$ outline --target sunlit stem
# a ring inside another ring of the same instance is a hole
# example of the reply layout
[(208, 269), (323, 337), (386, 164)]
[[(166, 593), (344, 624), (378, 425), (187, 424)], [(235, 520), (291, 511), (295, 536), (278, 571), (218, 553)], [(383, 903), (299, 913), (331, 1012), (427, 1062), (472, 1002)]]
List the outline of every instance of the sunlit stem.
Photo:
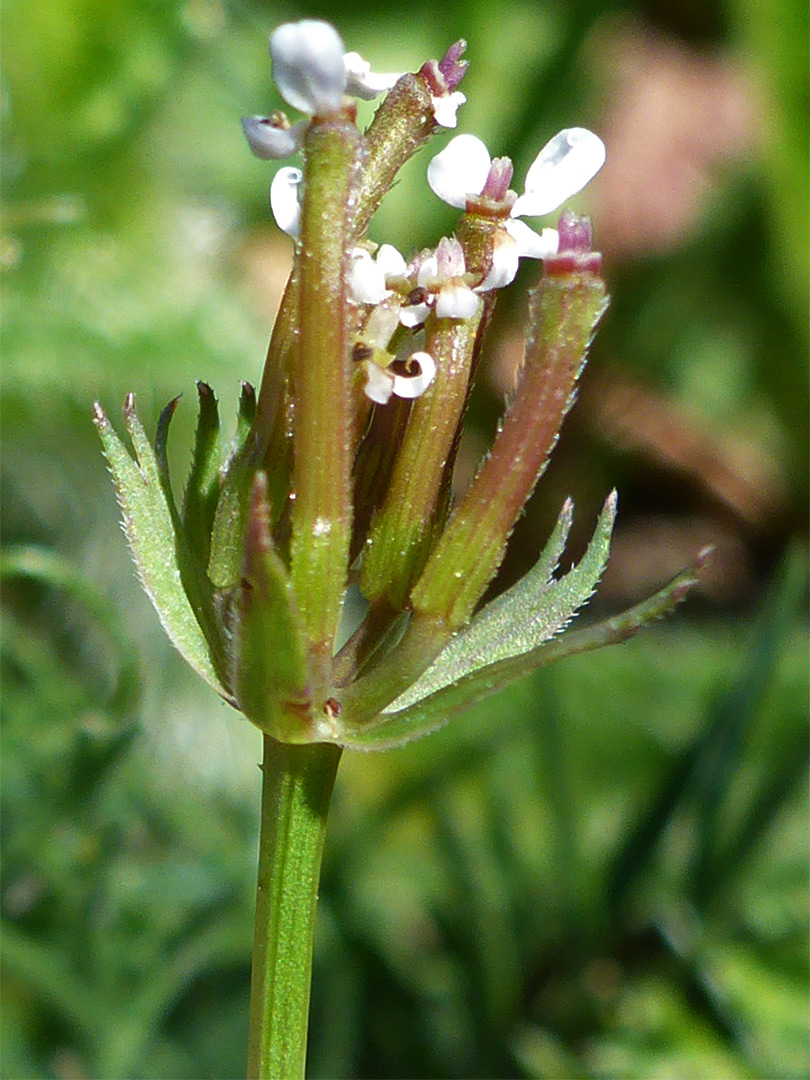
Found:
[(365, 135), (366, 161), (358, 192), (358, 208), (355, 224), (355, 235), (359, 236), (365, 229), (383, 197), (391, 188), (400, 169), (421, 147), (437, 128), (431, 101), (431, 92), (423, 75), (404, 75), (383, 101)]
[(293, 424), (293, 502), (291, 512), (291, 576), (310, 650), (313, 690), (316, 698), (326, 691), (331, 653), (346, 584), (351, 527), (351, 440), (349, 318), (346, 284), (357, 167), (360, 150), (360, 133), (350, 120), (337, 118), (310, 125), (305, 142), (306, 163), (298, 273), (298, 336), (292, 348), (291, 378), (295, 397)]
[(364, 556), (361, 586), (365, 597), (373, 602), (383, 597), (394, 611), (403, 609), (411, 585), (421, 570), (436, 528), (441, 526), (440, 495), (446, 467), (450, 459), (466, 401), (470, 370), (482, 307), (479, 303), (479, 313), (467, 320), (438, 319), (431, 315), (426, 326), (425, 348), (437, 361), (437, 376), (426, 392), (414, 402), (383, 506), (375, 518)]
[(501, 563), (510, 531), (544, 468), (564, 418), (574, 399), (574, 391), (595, 327), (607, 304), (603, 280), (591, 272), (544, 278), (530, 300), (530, 334), (519, 388), (490, 454), (450, 520), (413, 591), (412, 601), (416, 611), (439, 618), (454, 630), (465, 623)]
[(338, 747), (323, 744), (289, 745), (276, 742), (271, 736), (264, 735), (264, 748), (260, 846), (252, 971), (247, 1080), (302, 1080), (305, 1074), (309, 1004), (317, 895), (328, 810), (341, 752)]
[(338, 696), (347, 722), (352, 725), (361, 726), (370, 721), (387, 705), (406, 690), (427, 668), (452, 636), (451, 630), (439, 619), (418, 614), (411, 616), (409, 624), (400, 642), (370, 673), (361, 677)]

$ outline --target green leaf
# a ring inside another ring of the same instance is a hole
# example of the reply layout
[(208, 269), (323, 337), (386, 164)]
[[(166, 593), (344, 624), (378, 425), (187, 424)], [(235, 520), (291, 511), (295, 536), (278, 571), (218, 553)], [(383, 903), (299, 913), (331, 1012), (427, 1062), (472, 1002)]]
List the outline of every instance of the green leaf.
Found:
[[(179, 394), (165, 406), (160, 415), (157, 423), (154, 449), (159, 478), (171, 516), (174, 528), (177, 534), (180, 522), (172, 489), (168, 462), (167, 445), (169, 428), (177, 407), (181, 399)], [(139, 434), (139, 441), (146, 440), (145, 433), (138, 422)]]
[[(227, 685), (228, 681), (226, 635), (222, 630), (214, 605), (213, 587), (206, 573), (206, 563), (190, 545), (182, 517), (177, 508), (172, 488), (168, 460), (167, 446), (170, 425), (180, 400), (178, 395), (161, 412), (157, 425), (155, 441), (155, 457), (158, 474), (172, 522), (175, 540), (175, 550), (183, 587), (205, 638), (211, 650), (212, 661), (221, 681)], [(139, 445), (150, 446), (136, 417)]]
[(552, 575), (556, 569), (570, 531), (573, 515), (573, 502), (566, 500), (547, 545), (534, 567), (517, 584), (487, 605), (453, 639), (419, 680), (387, 708), (387, 712), (396, 712), (417, 702), (478, 669), (534, 649), (563, 629), (591, 596), (607, 562), (610, 539), (616, 511), (616, 492), (608, 498), (599, 519), (593, 539), (579, 564), (559, 580), (553, 580)]
[(240, 579), (244, 557), (244, 544), (253, 483), (257, 462), (257, 447), (251, 433), (251, 426), (255, 411), (255, 391), (246, 381), (242, 386), (233, 451), (225, 468), (221, 488), (212, 524), (208, 576), (216, 588), (232, 588)]
[(124, 405), (125, 422), (136, 454), (134, 461), (116, 434), (108, 418), (97, 402), (94, 407), (94, 422), (100, 434), (105, 455), (115, 482), (125, 531), (140, 580), (155, 608), (170, 640), (193, 668), (224, 697), (229, 698), (216, 672), (210, 649), (183, 586), (177, 552), (175, 532), (156, 457), (134, 410), (134, 396), (129, 394)]
[(245, 445), (255, 420), (257, 404), (255, 388), (246, 381), (242, 381), (237, 413), (237, 421), (235, 437), (235, 446), (240, 448)]
[(211, 536), (221, 483), (220, 471), (222, 453), (220, 435), (220, 424), (217, 401), (211, 389), (206, 383), (198, 381), (199, 414), (191, 467), (185, 492), (183, 512), (183, 523), (189, 547), (203, 566), (207, 567), (210, 556)]
[(645, 625), (673, 610), (684, 598), (697, 581), (701, 569), (711, 553), (712, 548), (704, 548), (692, 563), (659, 592), (623, 613), (582, 630), (570, 632), (545, 642), (530, 651), (478, 669), (399, 712), (381, 714), (374, 722), (352, 728), (349, 715), (341, 718), (339, 743), (347, 748), (378, 750), (393, 748), (439, 729), (454, 716), (519, 679), (546, 665), (573, 655), (627, 640)]
[(285, 742), (316, 742), (310, 717), (307, 664), (300, 617), (288, 573), (274, 547), (270, 531), (267, 480), (263, 473), (257, 473), (254, 480), (246, 537), (244, 570), (238, 595), (239, 614), (236, 621), (234, 647), (236, 670), (234, 679), (240, 707), (247, 717), (262, 730)]

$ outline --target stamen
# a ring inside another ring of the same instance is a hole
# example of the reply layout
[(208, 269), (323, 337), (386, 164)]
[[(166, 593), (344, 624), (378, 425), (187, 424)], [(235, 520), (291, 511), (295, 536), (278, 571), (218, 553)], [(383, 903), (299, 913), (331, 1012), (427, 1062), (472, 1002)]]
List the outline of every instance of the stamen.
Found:
[(366, 343), (359, 341), (352, 347), (351, 360), (357, 363), (370, 360), (374, 353), (374, 349)]
[(420, 305), (426, 303), (428, 300), (430, 295), (428, 290), (423, 286), (417, 286), (407, 295), (407, 303), (412, 306)]

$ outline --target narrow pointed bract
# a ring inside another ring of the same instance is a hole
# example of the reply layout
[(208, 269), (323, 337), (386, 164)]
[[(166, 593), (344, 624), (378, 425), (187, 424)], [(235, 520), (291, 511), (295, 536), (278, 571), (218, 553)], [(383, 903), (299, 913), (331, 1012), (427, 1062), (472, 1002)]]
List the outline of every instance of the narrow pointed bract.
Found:
[[(237, 598), (238, 616), (236, 620), (233, 659), (235, 669), (233, 681), (240, 709), (262, 730), (282, 741), (299, 742), (310, 741), (311, 727), (309, 712), (308, 676), (303, 628), (289, 575), (276, 550), (271, 535), (266, 479), (262, 473), (257, 473), (254, 480), (245, 543), (245, 560)], [(273, 658), (272, 664), (267, 663), (268, 656)]]

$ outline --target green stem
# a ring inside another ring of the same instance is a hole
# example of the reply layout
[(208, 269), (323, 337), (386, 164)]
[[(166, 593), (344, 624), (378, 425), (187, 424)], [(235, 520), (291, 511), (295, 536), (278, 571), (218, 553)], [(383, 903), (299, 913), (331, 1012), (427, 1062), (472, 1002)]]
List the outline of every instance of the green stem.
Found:
[(347, 298), (347, 277), (350, 254), (350, 232), (361, 134), (351, 121), (338, 118), (311, 124), (305, 140), (307, 179), (302, 208), (298, 279), (298, 328), (291, 373), (295, 402), (293, 428), (293, 489), (295, 496), (291, 509), (291, 577), (309, 644), (313, 697), (322, 701), (327, 694), (333, 643), (341, 612), (348, 571), (352, 512), (351, 492), (352, 432), (350, 387), (353, 374), (349, 352), (350, 305)]
[(384, 598), (393, 610), (404, 610), (410, 585), (423, 569), (434, 534), (441, 525), (441, 493), (444, 470), (451, 455), (466, 401), (471, 363), (481, 314), (480, 310), (475, 316), (466, 320), (438, 319), (431, 314), (426, 325), (426, 349), (437, 361), (436, 379), (426, 393), (415, 402), (391, 472), (391, 479), (384, 503), (375, 519), (364, 550), (361, 583), (363, 594), (372, 603)]
[(265, 734), (264, 748), (260, 846), (252, 975), (247, 1080), (299, 1080), (304, 1077), (317, 894), (328, 810), (341, 752), (339, 747), (322, 744), (297, 745), (281, 744)]
[(576, 385), (598, 322), (607, 305), (604, 283), (597, 274), (586, 272), (551, 277), (548, 271), (530, 300), (530, 334), (518, 390), (487, 457), (432, 550), (423, 573), (410, 595), (415, 612), (438, 618), (452, 630), (463, 626), (500, 566), (511, 530), (545, 467), (565, 417), (574, 400)]

